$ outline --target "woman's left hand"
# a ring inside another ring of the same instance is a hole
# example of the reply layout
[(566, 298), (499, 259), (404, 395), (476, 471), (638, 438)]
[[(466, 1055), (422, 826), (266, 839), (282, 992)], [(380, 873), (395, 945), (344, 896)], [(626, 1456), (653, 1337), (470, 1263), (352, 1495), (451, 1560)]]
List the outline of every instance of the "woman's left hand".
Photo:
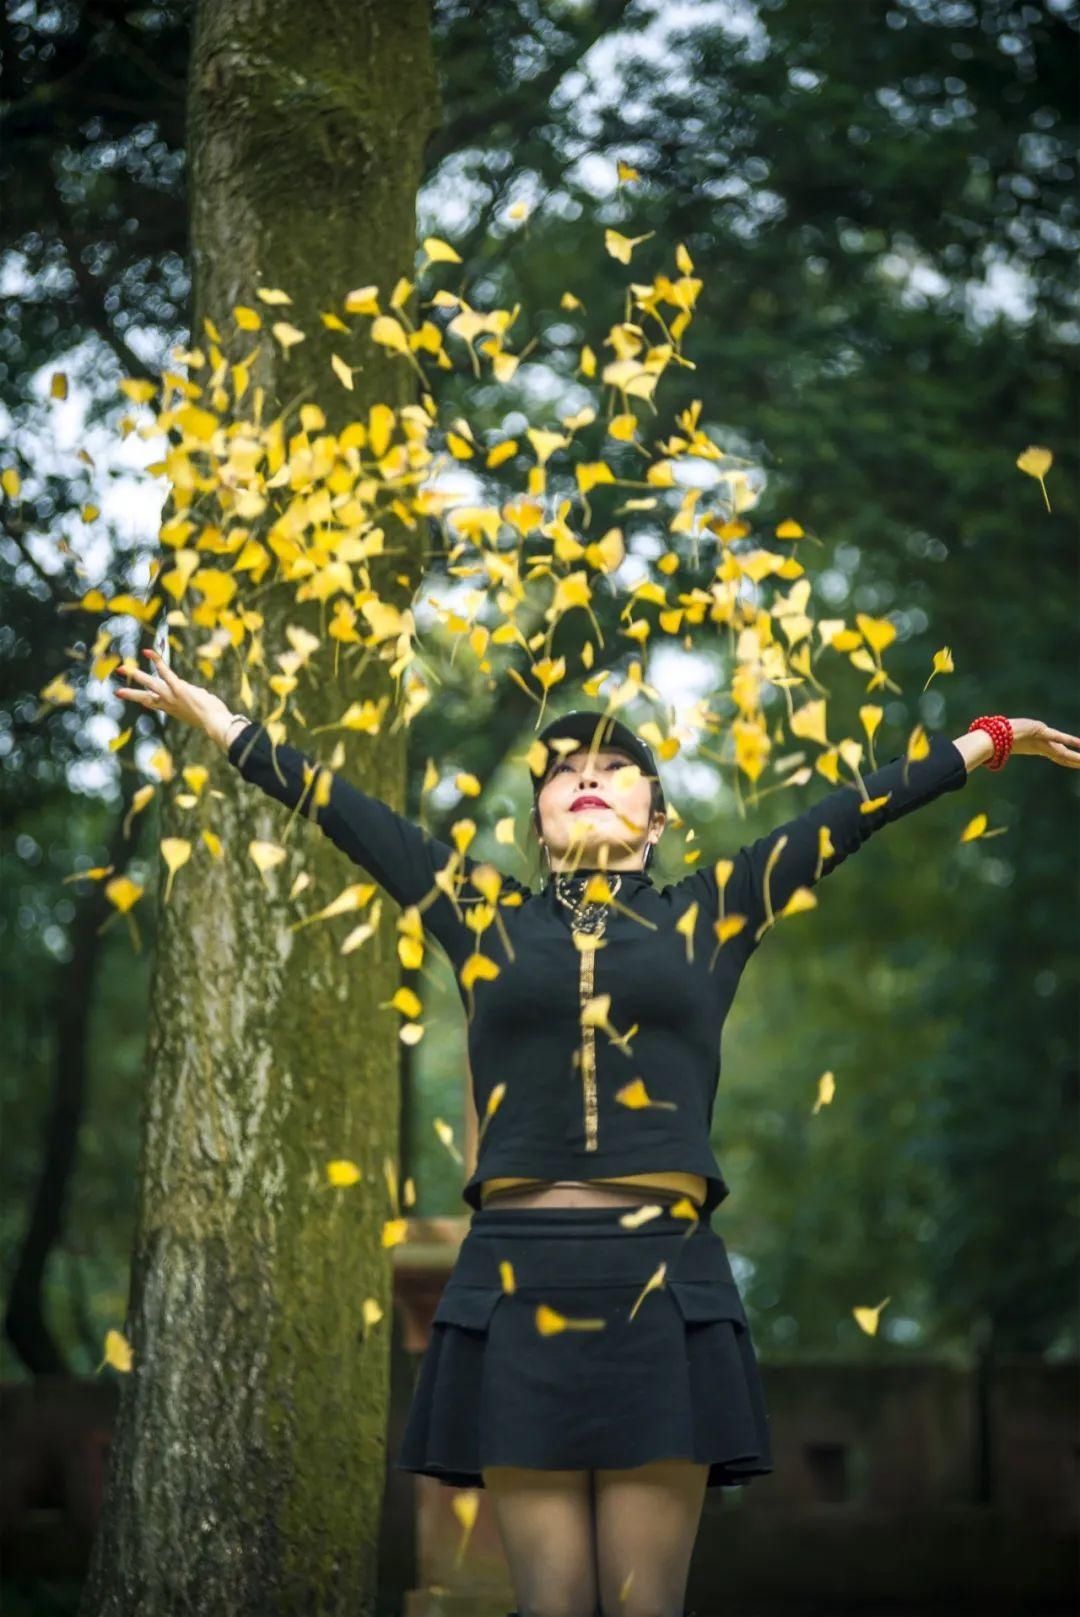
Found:
[(1065, 767), (1080, 768), (1080, 737), (1052, 728), (1042, 721), (1029, 718), (1016, 718), (1010, 720), (1013, 730), (1013, 753), (1039, 755)]

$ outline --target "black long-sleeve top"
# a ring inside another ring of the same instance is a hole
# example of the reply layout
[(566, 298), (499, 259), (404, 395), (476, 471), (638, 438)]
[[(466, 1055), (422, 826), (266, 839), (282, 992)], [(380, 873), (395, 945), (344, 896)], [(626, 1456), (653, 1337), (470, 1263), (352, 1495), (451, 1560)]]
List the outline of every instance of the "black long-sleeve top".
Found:
[[(482, 861), (463, 855), (344, 778), (329, 775), (329, 795), (311, 792), (315, 760), (286, 742), (274, 746), (262, 725), (250, 720), (231, 741), (227, 756), (244, 778), (290, 808), (297, 804), (344, 853), (402, 906), (418, 905), (423, 927), (447, 952), (468, 1017), (468, 1056), (481, 1133), (476, 1168), (461, 1192), (468, 1206), (479, 1209), (481, 1182), (501, 1175), (548, 1179), (598, 1179), (654, 1171), (698, 1173), (707, 1181), (706, 1213), (729, 1195), (710, 1142), (723, 1025), (746, 964), (798, 888), (813, 888), (879, 829), (967, 781), (963, 754), (947, 736), (930, 736), (928, 757), (910, 763), (899, 756), (863, 776), (870, 813), (855, 785), (841, 784), (801, 813), (736, 851), (722, 891), (713, 865), (659, 888), (645, 871), (623, 871), (615, 906), (607, 909), (603, 941), (588, 961), (573, 934), (570, 913), (548, 882), (539, 892), (504, 874), (490, 921), (478, 935), (474, 922), (491, 899), (471, 886), (470, 874)], [(611, 997), (605, 1024), (587, 1028), (582, 1006), (604, 994)], [(499, 968), (462, 986), (461, 968), (479, 952)], [(718, 922), (743, 923), (720, 943)], [(488, 1116), (497, 1085), (505, 1088)]]

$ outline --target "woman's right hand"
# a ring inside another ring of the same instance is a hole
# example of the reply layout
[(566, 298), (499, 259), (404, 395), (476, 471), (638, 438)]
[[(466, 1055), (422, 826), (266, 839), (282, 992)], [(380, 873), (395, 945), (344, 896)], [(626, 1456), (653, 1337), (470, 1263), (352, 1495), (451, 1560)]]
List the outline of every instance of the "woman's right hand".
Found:
[(222, 699), (213, 693), (183, 679), (167, 666), (156, 650), (145, 648), (144, 655), (153, 663), (153, 673), (137, 668), (124, 675), (140, 682), (140, 688), (121, 686), (116, 689), (116, 695), (136, 702), (150, 711), (163, 712), (181, 722), (204, 731), (221, 751), (226, 752), (229, 740), (238, 732), (239, 725), (232, 722), (242, 716), (233, 713)]

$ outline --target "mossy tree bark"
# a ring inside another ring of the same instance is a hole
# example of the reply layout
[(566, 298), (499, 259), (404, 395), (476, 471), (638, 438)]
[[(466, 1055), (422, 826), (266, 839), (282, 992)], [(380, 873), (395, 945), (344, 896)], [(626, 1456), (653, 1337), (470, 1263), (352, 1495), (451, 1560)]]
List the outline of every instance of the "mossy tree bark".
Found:
[[(137, 1222), (126, 1332), (134, 1350), (112, 1445), (105, 1508), (81, 1608), (84, 1617), (226, 1612), (232, 1617), (370, 1612), (373, 1608), (389, 1382), (390, 1269), (380, 1232), (391, 1210), (382, 1163), (398, 1161), (398, 1045), (395, 1022), (379, 1009), (400, 981), (393, 903), (386, 899), (378, 934), (358, 953), (341, 957), (339, 922), (289, 931), (300, 910), (286, 895), (301, 866), (314, 877), (310, 909), (325, 903), (358, 874), (314, 827), (299, 818), (285, 837), (287, 812), (246, 784), (200, 734), (168, 732), (176, 766), (205, 762), (222, 796), (204, 799), (227, 857), (189, 862), (162, 908), (149, 1034)], [(304, 392), (338, 427), (380, 400), (397, 407), (415, 399), (414, 371), (355, 337), (343, 352), (359, 369), (351, 395), (333, 378), (328, 355), (340, 346), (318, 319), (356, 285), (377, 284), (385, 301), (398, 276), (413, 274), (416, 190), (438, 103), (426, 0), (202, 0), (193, 47), (189, 136), (195, 344), (207, 315), (224, 331), (234, 303), (256, 304), (256, 286), (284, 287), (294, 302), (283, 314), (308, 337), (288, 353), (270, 352), (255, 379), (267, 389), (267, 414)], [(386, 667), (375, 660), (347, 698), (327, 655), (294, 699), (308, 726), (337, 719), (349, 699), (388, 693)], [(248, 670), (264, 713), (273, 705), (264, 685), (287, 622), (320, 632), (319, 610), (282, 583), (262, 593), (268, 668)], [(400, 807), (406, 772), (401, 734), (351, 748), (345, 769)], [(419, 570), (407, 532), (386, 529), (395, 553), (372, 578), (384, 598), (406, 605)], [(286, 842), (288, 859), (262, 879), (246, 855), (252, 837)], [(351, 1190), (327, 1191), (323, 1164), (334, 1156), (356, 1160), (364, 1176)], [(167, 801), (159, 830), (196, 839), (192, 818)], [(369, 1295), (382, 1304), (385, 1318), (364, 1336), (360, 1307)], [(214, 689), (239, 708), (233, 658)], [(200, 633), (193, 629), (176, 666), (192, 668)]]

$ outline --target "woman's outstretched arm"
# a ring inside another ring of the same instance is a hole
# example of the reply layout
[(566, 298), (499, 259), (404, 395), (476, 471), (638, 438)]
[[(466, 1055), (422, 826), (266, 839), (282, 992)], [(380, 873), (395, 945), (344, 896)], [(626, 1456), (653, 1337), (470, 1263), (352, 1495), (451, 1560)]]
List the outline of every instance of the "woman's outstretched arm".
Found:
[[(458, 856), (450, 847), (376, 797), (370, 795), (288, 743), (273, 744), (264, 726), (243, 714), (234, 714), (216, 694), (182, 680), (154, 654), (154, 675), (135, 671), (144, 688), (117, 692), (202, 729), (242, 776), (277, 801), (306, 815), (349, 857), (402, 906), (419, 905), (423, 922), (452, 955), (456, 945), (472, 948), (475, 936), (462, 920), (459, 906), (483, 901), (467, 878), (480, 861)], [(503, 890), (529, 891), (512, 877), (502, 876)], [(454, 859), (453, 876), (436, 879)]]
[(944, 735), (932, 735), (926, 758), (913, 761), (897, 756), (875, 770), (864, 773), (865, 798), (854, 783), (839, 786), (805, 810), (738, 850), (724, 896), (724, 913), (745, 915), (746, 924), (739, 938), (742, 953), (748, 955), (760, 944), (798, 888), (810, 889), (836, 869), (878, 831), (948, 791), (960, 790), (969, 777), (968, 761), (956, 744)]
[[(863, 775), (865, 798), (853, 783), (840, 786), (811, 807), (739, 850), (724, 895), (724, 913), (746, 915), (746, 925), (739, 936), (743, 953), (749, 956), (769, 931), (798, 888), (811, 889), (881, 829), (947, 792), (962, 788), (973, 770), (993, 757), (993, 742), (981, 728), (952, 740), (942, 735), (930, 735), (928, 756), (910, 762), (902, 755)], [(1057, 731), (1034, 719), (1012, 719), (1015, 753), (1038, 753), (1068, 767), (1080, 767), (1080, 738)]]

